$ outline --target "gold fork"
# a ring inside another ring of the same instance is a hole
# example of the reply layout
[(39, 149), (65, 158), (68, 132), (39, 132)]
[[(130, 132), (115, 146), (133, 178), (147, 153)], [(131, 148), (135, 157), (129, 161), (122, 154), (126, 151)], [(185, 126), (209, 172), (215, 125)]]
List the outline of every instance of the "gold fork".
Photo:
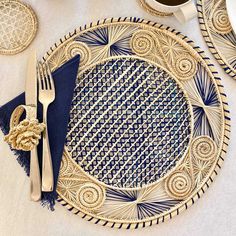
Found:
[(53, 191), (54, 180), (53, 175), (53, 171), (51, 155), (48, 134), (47, 117), (47, 113), (48, 107), (55, 99), (55, 90), (54, 83), (50, 69), (47, 63), (46, 62), (44, 63), (38, 63), (38, 71), (39, 93), (39, 101), (43, 106), (43, 122), (45, 123), (46, 127), (46, 128), (43, 135), (43, 147), (42, 168), (42, 191), (49, 192)]

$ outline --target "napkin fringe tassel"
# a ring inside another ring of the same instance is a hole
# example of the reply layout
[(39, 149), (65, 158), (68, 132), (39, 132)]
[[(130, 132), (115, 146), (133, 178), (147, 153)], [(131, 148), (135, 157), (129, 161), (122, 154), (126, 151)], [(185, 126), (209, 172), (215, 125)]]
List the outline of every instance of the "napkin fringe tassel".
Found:
[(47, 207), (49, 210), (53, 211), (55, 210), (54, 205), (55, 207), (55, 199), (57, 199), (57, 193), (51, 192), (53, 193), (42, 193), (42, 197), (41, 204), (43, 207)]

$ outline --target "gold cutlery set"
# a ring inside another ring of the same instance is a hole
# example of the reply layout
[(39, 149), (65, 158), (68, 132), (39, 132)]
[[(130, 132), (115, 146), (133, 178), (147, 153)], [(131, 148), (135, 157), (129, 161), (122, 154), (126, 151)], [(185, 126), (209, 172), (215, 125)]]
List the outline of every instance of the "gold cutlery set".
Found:
[[(34, 107), (34, 111), (33, 118), (37, 118), (37, 97), (39, 98), (39, 102), (43, 105), (43, 123), (45, 124), (45, 128), (43, 132), (43, 141), (42, 164), (42, 182), (41, 184), (41, 178), (36, 145), (30, 153), (31, 158), (30, 165), (30, 192), (31, 200), (36, 201), (41, 200), (41, 191), (48, 192), (53, 191), (54, 180), (53, 179), (53, 171), (49, 140), (48, 136), (47, 121), (47, 114), (48, 106), (54, 101), (55, 97), (55, 90), (54, 83), (50, 69), (47, 63), (37, 63), (36, 54), (37, 53), (33, 52), (29, 59), (27, 77), (26, 82), (25, 99), (27, 106), (30, 106)], [(38, 85), (38, 97), (37, 94), (37, 83)]]

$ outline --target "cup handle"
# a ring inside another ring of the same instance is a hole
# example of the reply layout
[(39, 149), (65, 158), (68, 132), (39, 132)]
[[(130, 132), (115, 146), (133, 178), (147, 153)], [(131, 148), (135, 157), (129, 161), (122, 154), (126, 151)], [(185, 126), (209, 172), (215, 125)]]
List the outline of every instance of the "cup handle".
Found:
[(190, 20), (196, 17), (197, 15), (197, 10), (195, 5), (192, 1), (188, 3), (183, 6), (176, 12), (174, 12), (174, 16), (178, 19), (179, 22), (183, 24), (184, 23), (185, 23)]

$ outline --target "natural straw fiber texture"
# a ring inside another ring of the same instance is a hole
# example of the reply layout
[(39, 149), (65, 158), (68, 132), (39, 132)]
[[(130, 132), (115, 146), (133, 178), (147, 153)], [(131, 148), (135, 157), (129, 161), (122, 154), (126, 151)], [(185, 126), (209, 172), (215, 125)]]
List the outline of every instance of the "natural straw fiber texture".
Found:
[(225, 72), (231, 76), (236, 79), (236, 36), (232, 29), (228, 16), (226, 9), (226, 4), (225, 0), (199, 0), (197, 5), (198, 11), (198, 16), (202, 34), (209, 48), (213, 55), (219, 63), (221, 67), (225, 70)]
[(44, 57), (54, 71), (69, 58), (79, 53), (82, 61), (73, 98), (64, 153), (61, 166), (57, 190), (59, 196), (58, 201), (70, 211), (94, 223), (117, 228), (140, 228), (166, 221), (194, 204), (205, 192), (222, 166), (229, 140), (230, 126), (229, 110), (221, 81), (212, 64), (201, 49), (185, 36), (173, 29), (153, 22), (132, 18), (107, 19), (81, 27), (68, 34), (52, 47)]
[(30, 44), (34, 38), (37, 32), (38, 24), (36, 15), (32, 8), (28, 5), (20, 1), (16, 0), (0, 0), (0, 27), (1, 31), (0, 38), (0, 54), (13, 55), (18, 53), (26, 49)]

